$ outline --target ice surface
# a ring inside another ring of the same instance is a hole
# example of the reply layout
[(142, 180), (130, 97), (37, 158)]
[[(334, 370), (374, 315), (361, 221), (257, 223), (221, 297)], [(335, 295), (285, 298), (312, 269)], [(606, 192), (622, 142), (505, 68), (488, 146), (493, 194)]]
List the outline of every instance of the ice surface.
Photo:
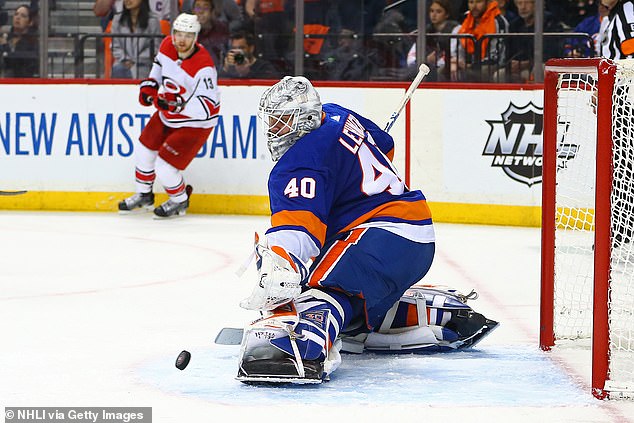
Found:
[[(481, 297), (471, 305), (478, 311), (502, 324), (473, 351), (415, 356), (347, 355), (330, 382), (317, 386), (275, 388), (246, 386), (235, 380), (237, 347), (212, 344), (220, 327), (238, 327), (258, 316), (237, 307), (239, 300), (251, 293), (253, 270), (240, 279), (233, 273), (250, 253), (254, 231), (264, 231), (267, 218), (191, 215), (168, 221), (154, 221), (150, 214), (127, 216), (105, 213), (0, 212), (0, 406), (152, 406), (154, 422), (315, 422), (330, 421), (373, 422), (409, 421), (416, 422), (458, 421), (483, 422), (634, 422), (634, 403), (622, 401), (598, 401), (590, 395), (589, 349), (580, 349), (543, 353), (537, 348), (539, 281), (539, 229), (437, 224), (437, 256), (426, 282), (453, 286), (464, 291), (476, 289)], [(183, 348), (193, 353), (191, 363), (183, 372), (176, 369), (173, 362)]]

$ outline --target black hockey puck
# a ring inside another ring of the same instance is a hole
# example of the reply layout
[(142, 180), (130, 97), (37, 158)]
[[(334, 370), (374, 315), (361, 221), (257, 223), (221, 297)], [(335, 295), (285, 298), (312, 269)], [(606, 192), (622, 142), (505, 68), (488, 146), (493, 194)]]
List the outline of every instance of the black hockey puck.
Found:
[(175, 363), (176, 368), (180, 370), (184, 370), (187, 366), (188, 365), (191, 358), (191, 354), (187, 351), (183, 350), (178, 356)]

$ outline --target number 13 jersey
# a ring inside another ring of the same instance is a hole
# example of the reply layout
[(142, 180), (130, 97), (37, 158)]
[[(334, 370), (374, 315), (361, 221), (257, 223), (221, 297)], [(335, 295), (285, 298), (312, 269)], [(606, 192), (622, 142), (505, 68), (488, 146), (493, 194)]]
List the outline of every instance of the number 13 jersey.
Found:
[(335, 104), (323, 104), (324, 117), (320, 127), (299, 139), (279, 160), (270, 173), (268, 184), (271, 213), (271, 227), (267, 232), (267, 239), (270, 246), (280, 246), (305, 261), (317, 256), (322, 247), (332, 238), (353, 228), (374, 227), (382, 228), (412, 241), (423, 243), (434, 242), (435, 238), (430, 211), (422, 191), (410, 191), (399, 176), (392, 163), (394, 144), (392, 137), (371, 121), (350, 110)]

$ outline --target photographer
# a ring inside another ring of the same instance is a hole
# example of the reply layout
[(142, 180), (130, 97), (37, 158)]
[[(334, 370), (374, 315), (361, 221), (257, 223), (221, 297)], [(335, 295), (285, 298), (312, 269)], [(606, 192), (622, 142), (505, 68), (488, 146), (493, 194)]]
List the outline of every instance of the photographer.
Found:
[(226, 54), (220, 76), (226, 78), (255, 79), (275, 79), (279, 78), (280, 74), (270, 62), (256, 57), (254, 52), (255, 48), (254, 36), (250, 33), (244, 32), (235, 32), (230, 37), (230, 49)]

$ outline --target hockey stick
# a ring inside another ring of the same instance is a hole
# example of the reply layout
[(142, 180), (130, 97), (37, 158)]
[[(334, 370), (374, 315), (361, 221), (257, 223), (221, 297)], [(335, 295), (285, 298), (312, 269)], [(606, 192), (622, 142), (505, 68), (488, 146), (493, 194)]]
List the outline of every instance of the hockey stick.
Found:
[(405, 106), (410, 100), (414, 92), (418, 86), (424, 78), (430, 71), (429, 67), (424, 63), (420, 65), (419, 70), (416, 76), (407, 90), (397, 109), (392, 113), (384, 129), (388, 133), (395, 122), (398, 118), (402, 110)]
[(12, 191), (6, 191), (0, 190), (0, 196), (12, 196), (19, 195), (27, 193), (27, 191), (26, 190)]

